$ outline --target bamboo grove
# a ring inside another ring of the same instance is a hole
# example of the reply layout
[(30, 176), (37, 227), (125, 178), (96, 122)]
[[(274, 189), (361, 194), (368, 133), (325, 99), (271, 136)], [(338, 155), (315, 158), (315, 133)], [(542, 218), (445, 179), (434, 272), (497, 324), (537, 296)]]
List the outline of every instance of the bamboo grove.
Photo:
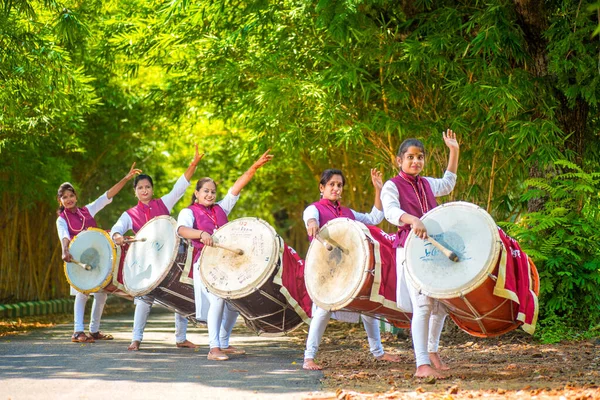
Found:
[[(458, 185), (451, 195), (441, 201), (465, 200), (485, 208), (533, 256), (541, 276), (542, 336), (548, 341), (594, 328), (600, 316), (599, 194), (600, 190), (600, 65), (599, 6), (592, 2), (568, 0), (410, 1), (367, 0), (199, 1), (50, 1), (3, 0), (0, 15), (0, 205), (0, 302), (64, 297), (68, 294), (55, 229), (56, 187), (68, 179), (78, 188), (80, 204), (94, 199), (121, 177), (133, 161), (156, 180), (156, 194), (165, 193), (192, 157), (194, 142), (207, 152), (196, 177), (215, 177), (223, 194), (256, 155), (271, 147), (277, 160), (260, 173), (244, 192), (233, 217), (254, 215), (270, 221), (286, 242), (305, 255), (307, 243), (301, 217), (304, 207), (318, 197), (318, 177), (323, 168), (334, 167), (344, 170), (348, 183), (345, 203), (359, 210), (370, 208), (374, 197), (367, 170), (373, 167), (383, 170), (387, 179), (396, 173), (394, 161), (399, 142), (408, 137), (420, 137), (427, 147), (427, 175), (442, 175), (447, 158), (440, 132), (449, 127), (459, 133), (461, 148)], [(135, 202), (131, 189), (126, 189), (97, 217), (101, 225), (108, 230), (121, 212)], [(176, 210), (186, 207), (189, 194)]]

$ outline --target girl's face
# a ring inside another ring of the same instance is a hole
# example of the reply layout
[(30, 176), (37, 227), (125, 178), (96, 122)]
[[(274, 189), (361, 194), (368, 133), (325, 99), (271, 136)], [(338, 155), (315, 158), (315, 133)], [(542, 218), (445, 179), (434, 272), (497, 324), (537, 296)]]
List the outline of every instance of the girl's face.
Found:
[(153, 187), (148, 179), (141, 179), (137, 184), (135, 188), (135, 195), (142, 203), (146, 204), (152, 200), (153, 196)]
[(209, 181), (204, 183), (200, 189), (195, 191), (194, 193), (197, 200), (198, 204), (208, 207), (214, 205), (216, 198), (216, 187), (214, 183)]
[(403, 172), (407, 174), (412, 176), (416, 176), (423, 170), (424, 166), (424, 155), (423, 151), (419, 148), (415, 146), (410, 146), (406, 152), (404, 153), (402, 157), (397, 157), (397, 161)]
[(66, 209), (72, 210), (73, 209), (77, 206), (77, 196), (70, 190), (65, 190), (59, 199), (62, 206)]
[(323, 199), (326, 199), (332, 201), (340, 201), (343, 189), (343, 181), (341, 175), (333, 175), (328, 182), (324, 185), (320, 184), (319, 186), (320, 190), (323, 195)]

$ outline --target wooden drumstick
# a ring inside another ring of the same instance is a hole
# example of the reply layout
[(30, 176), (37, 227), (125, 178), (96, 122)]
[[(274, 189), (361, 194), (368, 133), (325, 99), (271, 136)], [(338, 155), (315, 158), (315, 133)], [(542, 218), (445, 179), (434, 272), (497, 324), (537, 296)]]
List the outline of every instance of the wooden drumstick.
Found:
[(234, 253), (238, 255), (243, 255), (244, 253), (244, 251), (240, 249), (231, 248), (218, 243), (213, 243), (214, 247), (217, 247)]
[(135, 239), (124, 239), (124, 243), (142, 242), (144, 242), (148, 239), (144, 238), (138, 238), (140, 239), (133, 238)]
[(447, 257), (451, 260), (455, 262), (458, 262), (459, 260), (458, 256), (452, 251), (448, 249), (442, 245), (430, 236), (425, 240), (428, 240)]
[(326, 246), (325, 247), (328, 251), (332, 251), (334, 247), (328, 242), (324, 239), (317, 233), (316, 235), (315, 233), (315, 237), (322, 245)]
[(72, 259), (71, 262), (77, 265), (78, 265), (88, 271), (90, 271), (92, 268), (92, 266), (88, 264), (82, 263), (76, 260)]

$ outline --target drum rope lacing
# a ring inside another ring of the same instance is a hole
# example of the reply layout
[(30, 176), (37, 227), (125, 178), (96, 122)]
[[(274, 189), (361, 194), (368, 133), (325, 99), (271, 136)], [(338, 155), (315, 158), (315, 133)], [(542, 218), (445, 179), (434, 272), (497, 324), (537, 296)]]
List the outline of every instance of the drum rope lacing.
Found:
[(172, 295), (187, 301), (191, 303), (195, 303), (194, 299), (190, 299), (190, 298), (180, 294), (176, 292), (171, 290), (164, 287), (160, 287), (158, 288), (165, 292)]

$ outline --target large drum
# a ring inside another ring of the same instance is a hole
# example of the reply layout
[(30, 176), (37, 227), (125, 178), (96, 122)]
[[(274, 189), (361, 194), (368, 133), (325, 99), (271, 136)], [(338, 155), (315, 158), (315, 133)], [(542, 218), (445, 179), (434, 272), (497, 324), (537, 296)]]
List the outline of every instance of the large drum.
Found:
[[(126, 292), (122, 282), (123, 259), (127, 250), (127, 246), (123, 250), (115, 245), (106, 231), (96, 228), (90, 228), (75, 236), (70, 242), (69, 251), (73, 259), (79, 263), (69, 262), (64, 263), (65, 274), (69, 283), (78, 291), (85, 294), (101, 291), (101, 290), (124, 298), (133, 299)], [(83, 265), (87, 265), (90, 269), (86, 269)]]
[(187, 263), (192, 262), (192, 246), (189, 246), (187, 241), (180, 238), (176, 233), (176, 221), (169, 216), (158, 216), (147, 222), (136, 234), (135, 241), (131, 243), (124, 262), (124, 284), (127, 292), (133, 296), (151, 296), (156, 302), (196, 323), (206, 321), (197, 321), (195, 315), (194, 287), (179, 281)]
[[(371, 316), (386, 318), (397, 327), (410, 328), (411, 314), (397, 307), (395, 299), (396, 273), (395, 258), (395, 251), (391, 247), (394, 240), (384, 240), (381, 235), (379, 242), (373, 235), (382, 231), (378, 228), (367, 226), (359, 222), (345, 218), (335, 218), (320, 228), (319, 235), (323, 240), (333, 246), (333, 250), (329, 250), (319, 240), (313, 240), (309, 248), (306, 259), (305, 277), (307, 290), (314, 303), (326, 311), (335, 311), (339, 310), (359, 312)], [(383, 287), (391, 287), (390, 295), (386, 297)], [(387, 255), (382, 259), (382, 253)]]
[[(453, 202), (436, 207), (421, 218), (427, 229), (428, 235), (458, 256), (459, 262), (451, 261), (428, 241), (420, 239), (411, 232), (405, 244), (407, 273), (410, 281), (422, 294), (441, 300), (448, 307), (451, 317), (461, 329), (476, 337), (491, 337), (500, 335), (520, 326), (524, 317), (523, 313), (528, 306), (534, 310), (537, 319), (537, 295), (539, 291), (539, 280), (535, 266), (519, 248), (515, 241), (509, 238), (497, 227), (495, 222), (487, 212), (474, 204), (463, 202)], [(515, 285), (521, 285), (520, 293), (509, 288), (510, 281)]]
[[(272, 227), (266, 222), (258, 218), (240, 218), (224, 225), (213, 234), (213, 239), (216, 245), (211, 247), (205, 245), (199, 259), (199, 268), (201, 280), (208, 290), (217, 296), (225, 299), (237, 309), (243, 317), (247, 326), (260, 334), (281, 334), (291, 331), (300, 326), (303, 322), (301, 317), (280, 291), (281, 287), (273, 281), (282, 265), (283, 242)], [(243, 254), (239, 254), (239, 249)]]

